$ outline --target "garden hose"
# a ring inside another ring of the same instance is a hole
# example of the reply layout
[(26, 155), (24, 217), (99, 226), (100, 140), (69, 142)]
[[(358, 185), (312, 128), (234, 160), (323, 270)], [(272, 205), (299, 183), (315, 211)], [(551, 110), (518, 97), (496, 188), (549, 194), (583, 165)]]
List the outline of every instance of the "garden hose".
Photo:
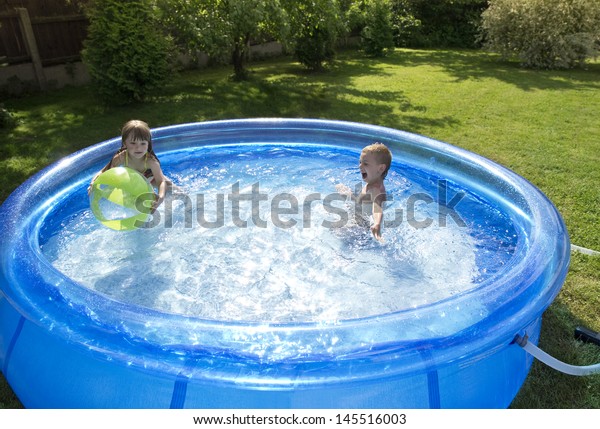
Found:
[[(600, 363), (594, 365), (584, 366), (576, 366), (565, 363), (551, 356), (528, 341), (528, 336), (526, 335), (523, 337), (517, 334), (514, 341), (527, 352), (540, 361), (554, 369), (566, 374), (578, 376), (582, 376), (600, 373)], [(598, 333), (594, 333), (593, 331), (585, 330), (596, 335), (587, 341), (596, 343), (596, 339), (598, 339)], [(578, 330), (584, 329), (586, 328), (578, 328)]]
[(595, 250), (589, 249), (571, 244), (571, 248), (574, 252), (575, 251), (588, 255), (600, 255), (600, 252)]

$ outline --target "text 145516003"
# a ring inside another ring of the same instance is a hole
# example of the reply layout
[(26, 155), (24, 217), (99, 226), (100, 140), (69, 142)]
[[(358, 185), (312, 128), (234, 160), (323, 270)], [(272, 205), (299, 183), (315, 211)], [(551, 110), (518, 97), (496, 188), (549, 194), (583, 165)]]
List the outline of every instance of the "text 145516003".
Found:
[(382, 414), (353, 413), (351, 414), (337, 414), (335, 418), (335, 424), (349, 424), (353, 425), (358, 424), (363, 425), (368, 424), (379, 425), (383, 424), (390, 425), (398, 424), (401, 425), (406, 424), (406, 414), (380, 413)]

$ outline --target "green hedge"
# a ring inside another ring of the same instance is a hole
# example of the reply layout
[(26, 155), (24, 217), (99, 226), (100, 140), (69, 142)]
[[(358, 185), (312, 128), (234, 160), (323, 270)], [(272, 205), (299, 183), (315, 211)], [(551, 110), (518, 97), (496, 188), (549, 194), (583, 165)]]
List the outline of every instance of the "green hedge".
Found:
[(161, 85), (169, 75), (170, 69), (169, 57), (171, 50), (170, 39), (156, 29), (159, 28), (151, 0), (131, 0), (126, 2), (118, 0), (95, 0), (87, 10), (90, 22), (82, 56), (87, 66), (95, 88), (102, 98), (113, 103), (121, 104), (136, 100), (143, 100), (149, 91)]
[(440, 48), (450, 47), (459, 48), (471, 48), (480, 47), (479, 33), (481, 14), (487, 7), (489, 1), (475, 0), (393, 0), (394, 5), (396, 26), (396, 44), (400, 46), (418, 48), (425, 47), (429, 48), (433, 47)]

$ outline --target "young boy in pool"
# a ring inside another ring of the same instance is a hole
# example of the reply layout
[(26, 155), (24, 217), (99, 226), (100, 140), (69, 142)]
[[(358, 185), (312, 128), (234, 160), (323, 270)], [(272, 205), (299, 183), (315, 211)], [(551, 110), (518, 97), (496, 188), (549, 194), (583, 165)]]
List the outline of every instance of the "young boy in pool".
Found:
[[(128, 167), (137, 171), (142, 174), (153, 187), (157, 188), (158, 192), (155, 196), (155, 200), (152, 204), (152, 212), (154, 212), (163, 201), (168, 188), (172, 183), (163, 173), (158, 158), (154, 152), (152, 146), (151, 132), (148, 124), (140, 120), (130, 120), (123, 126), (122, 131), (121, 147), (115, 154), (110, 161), (100, 172), (96, 174), (92, 180), (92, 184), (100, 174), (112, 168), (120, 166)], [(88, 189), (88, 193), (91, 192), (91, 184)]]
[(392, 155), (389, 149), (382, 143), (377, 142), (363, 148), (359, 161), (359, 167), (363, 180), (365, 184), (358, 196), (354, 195), (348, 186), (342, 184), (335, 186), (339, 193), (348, 195), (355, 201), (357, 210), (362, 214), (372, 214), (373, 218), (373, 223), (370, 228), (374, 236), (377, 240), (381, 240), (381, 230), (383, 219), (383, 204), (386, 199), (386, 192), (384, 184), (384, 180), (391, 165)]

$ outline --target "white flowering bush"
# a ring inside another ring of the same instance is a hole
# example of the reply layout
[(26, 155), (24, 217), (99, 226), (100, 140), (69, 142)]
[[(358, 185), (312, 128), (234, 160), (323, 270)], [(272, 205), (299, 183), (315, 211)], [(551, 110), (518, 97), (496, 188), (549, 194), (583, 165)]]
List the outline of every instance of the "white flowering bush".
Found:
[(588, 59), (598, 56), (600, 49), (600, 0), (490, 0), (488, 9), (482, 13), (482, 28), (486, 46), (491, 50), (500, 53), (506, 58), (518, 58), (525, 67), (548, 69), (569, 68), (581, 65)]

